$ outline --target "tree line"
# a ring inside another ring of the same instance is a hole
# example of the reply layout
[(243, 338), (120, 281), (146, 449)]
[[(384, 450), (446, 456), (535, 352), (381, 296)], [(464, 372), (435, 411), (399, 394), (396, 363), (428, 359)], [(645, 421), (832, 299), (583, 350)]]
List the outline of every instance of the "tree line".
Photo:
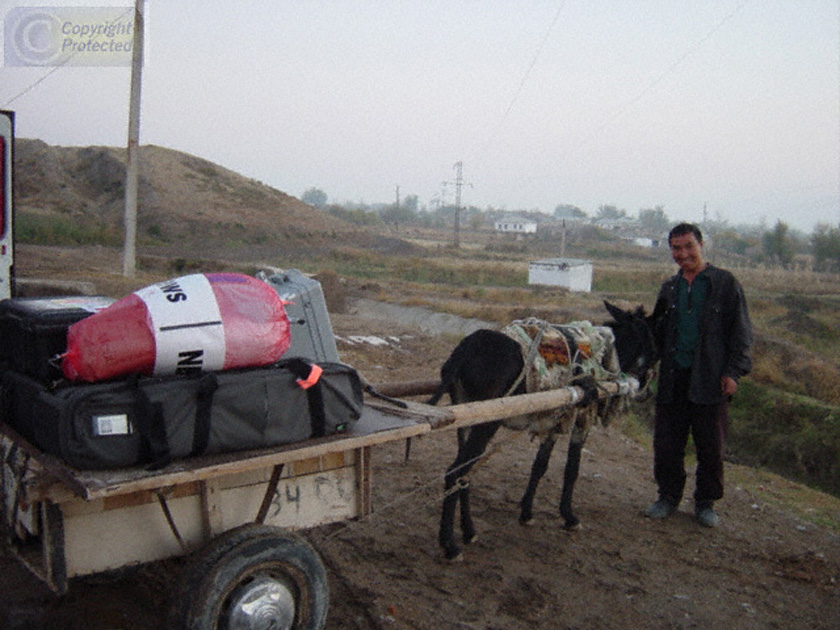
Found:
[[(818, 224), (810, 234), (794, 229), (780, 219), (772, 228), (761, 225), (735, 225), (719, 218), (702, 223), (705, 234), (717, 252), (756, 263), (789, 268), (805, 263), (816, 271), (840, 272), (840, 225)], [(489, 207), (483, 209), (473, 206), (458, 208), (451, 204), (437, 203), (431, 208), (420, 205), (417, 195), (409, 195), (392, 203), (329, 203), (327, 194), (319, 188), (310, 188), (300, 197), (303, 201), (342, 219), (359, 225), (387, 227), (397, 232), (403, 227), (452, 228), (457, 211), (462, 229), (491, 229), (496, 221), (512, 213), (505, 209)], [(571, 229), (580, 225), (597, 226), (609, 224), (616, 235), (629, 233), (664, 240), (668, 231), (677, 221), (672, 220), (662, 206), (639, 209), (633, 216), (625, 210), (609, 204), (600, 205), (593, 216), (573, 204), (558, 204), (551, 215), (538, 210), (516, 210), (515, 215), (534, 221), (539, 229), (568, 223)]]

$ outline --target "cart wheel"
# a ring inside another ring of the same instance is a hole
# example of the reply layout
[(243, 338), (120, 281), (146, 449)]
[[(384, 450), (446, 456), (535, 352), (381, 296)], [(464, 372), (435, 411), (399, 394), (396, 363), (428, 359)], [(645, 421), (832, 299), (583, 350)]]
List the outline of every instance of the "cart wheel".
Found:
[(181, 591), (178, 626), (193, 630), (322, 629), (326, 620), (329, 597), (326, 572), (319, 556), (312, 546), (299, 536), (274, 527), (255, 525), (247, 525), (232, 530), (210, 542), (185, 571)]

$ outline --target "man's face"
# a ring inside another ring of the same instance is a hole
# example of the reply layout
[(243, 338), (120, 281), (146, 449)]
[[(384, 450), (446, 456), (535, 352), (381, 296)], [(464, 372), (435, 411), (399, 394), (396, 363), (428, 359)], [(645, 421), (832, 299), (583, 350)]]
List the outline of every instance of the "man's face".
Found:
[(699, 273), (705, 265), (705, 261), (703, 259), (702, 244), (697, 241), (696, 236), (692, 233), (682, 234), (671, 238), (670, 243), (671, 252), (674, 260), (684, 273), (693, 274)]

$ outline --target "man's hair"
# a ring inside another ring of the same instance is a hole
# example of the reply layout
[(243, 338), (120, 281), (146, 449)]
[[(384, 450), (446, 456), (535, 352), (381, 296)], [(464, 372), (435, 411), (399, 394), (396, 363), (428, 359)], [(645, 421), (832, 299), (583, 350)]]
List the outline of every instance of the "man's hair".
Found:
[(686, 235), (687, 234), (693, 234), (695, 237), (698, 243), (703, 244), (703, 237), (700, 228), (694, 224), (686, 223), (681, 223), (673, 227), (668, 236), (668, 243), (670, 244), (673, 237)]

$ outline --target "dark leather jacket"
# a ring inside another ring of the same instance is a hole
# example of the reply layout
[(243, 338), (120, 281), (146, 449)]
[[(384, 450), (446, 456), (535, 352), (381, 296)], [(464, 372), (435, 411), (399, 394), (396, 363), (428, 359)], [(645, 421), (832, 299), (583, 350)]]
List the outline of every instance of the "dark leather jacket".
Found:
[[(709, 265), (705, 271), (709, 282), (700, 322), (700, 331), (691, 370), (689, 398), (694, 404), (718, 404), (724, 400), (721, 388), (721, 377), (725, 375), (737, 380), (751, 370), (750, 348), (753, 340), (752, 328), (742, 287), (731, 272)], [(667, 311), (657, 336), (661, 357), (657, 396), (657, 403), (664, 404), (672, 402), (674, 377), (677, 367), (674, 360), (674, 351), (676, 343), (676, 305), (678, 281), (681, 276), (681, 271), (663, 283), (657, 301), (657, 309), (665, 307)]]

